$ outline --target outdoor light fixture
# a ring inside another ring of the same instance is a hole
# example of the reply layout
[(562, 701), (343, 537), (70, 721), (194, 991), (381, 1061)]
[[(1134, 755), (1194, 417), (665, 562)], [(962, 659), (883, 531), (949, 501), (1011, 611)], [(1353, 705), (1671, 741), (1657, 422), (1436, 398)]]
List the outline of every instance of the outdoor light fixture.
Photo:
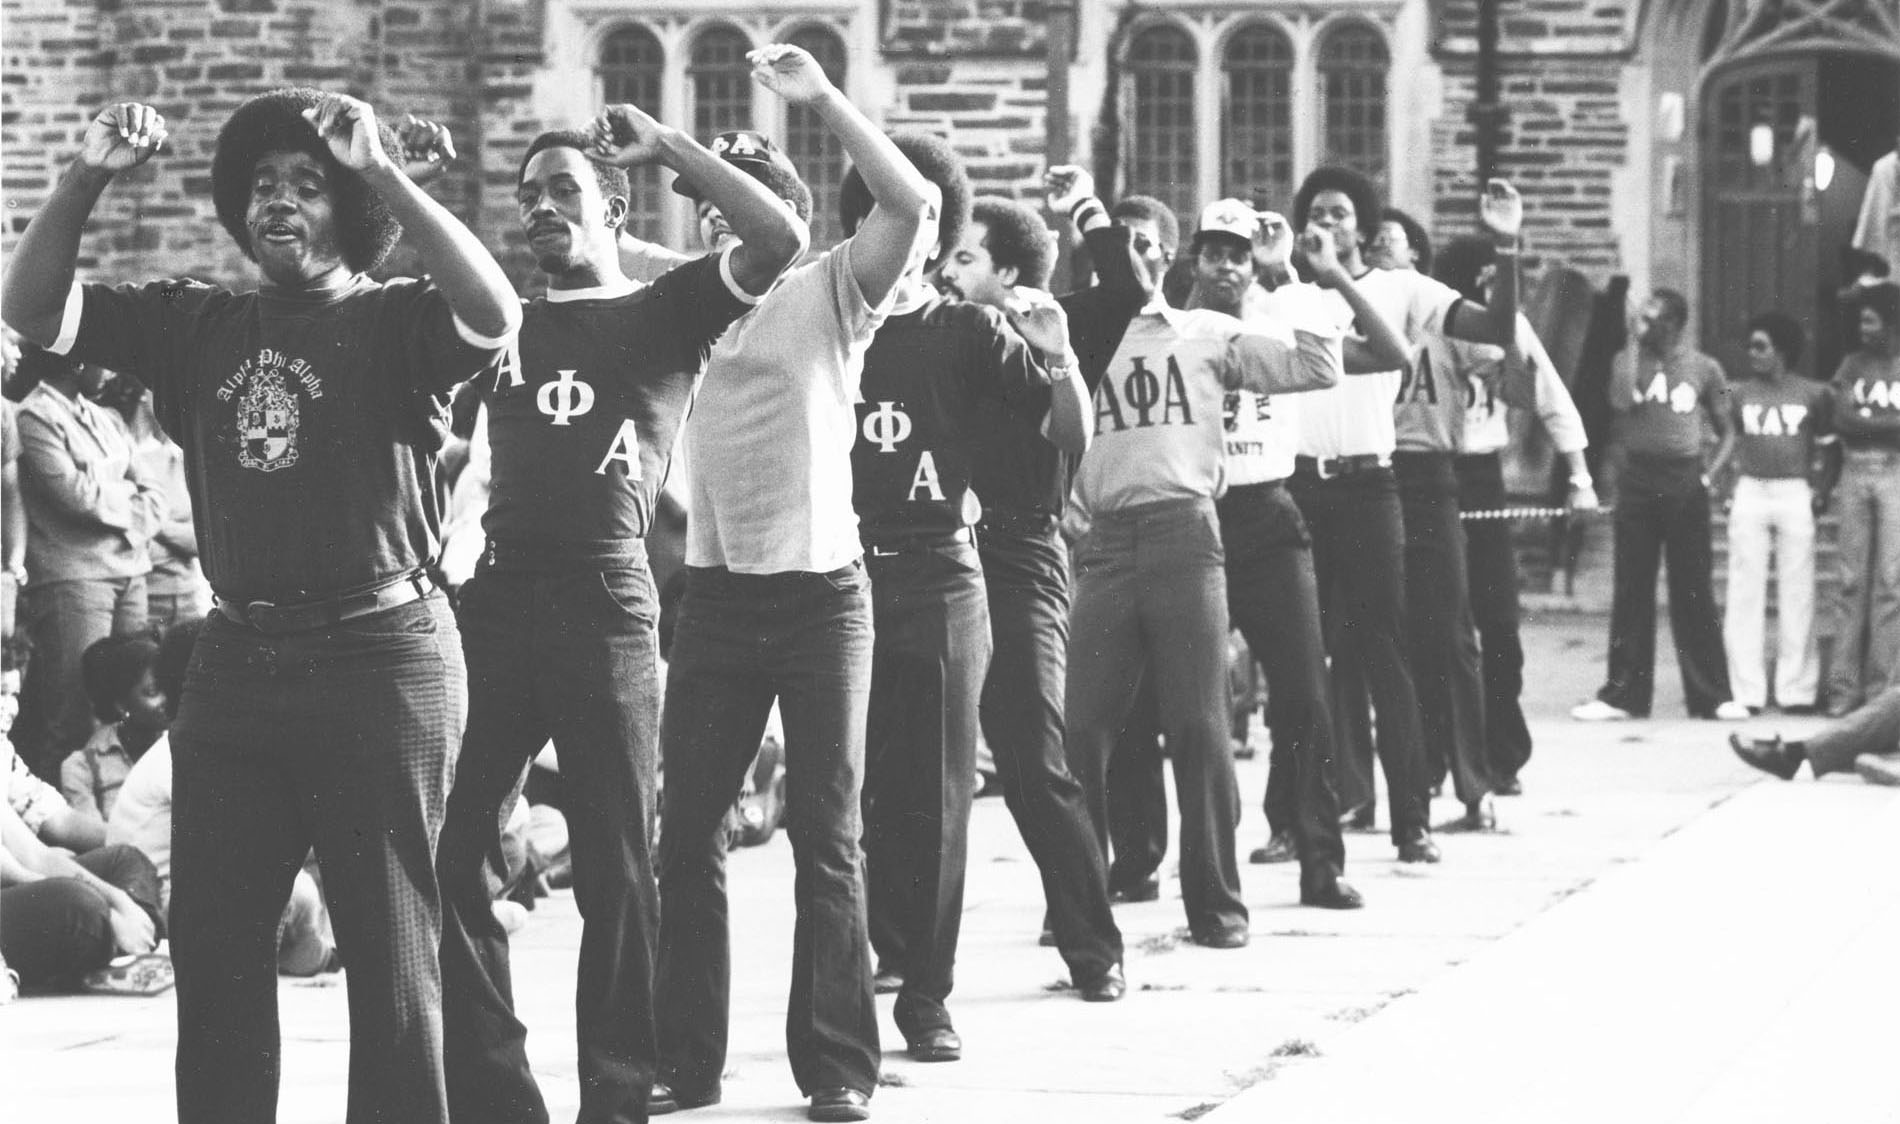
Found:
[(1829, 150), (1822, 149), (1815, 155), (1813, 179), (1814, 186), (1817, 191), (1826, 191), (1831, 182), (1835, 171), (1835, 159)]
[(1775, 142), (1773, 126), (1765, 122), (1755, 124), (1751, 129), (1749, 136), (1749, 153), (1751, 161), (1756, 167), (1765, 167), (1773, 161)]

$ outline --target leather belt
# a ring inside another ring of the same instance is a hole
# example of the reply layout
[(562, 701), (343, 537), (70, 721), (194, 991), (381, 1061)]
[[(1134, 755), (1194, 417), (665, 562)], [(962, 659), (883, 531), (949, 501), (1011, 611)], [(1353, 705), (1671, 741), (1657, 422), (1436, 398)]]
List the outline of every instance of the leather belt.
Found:
[(1359, 454), (1332, 458), (1318, 458), (1302, 455), (1295, 457), (1295, 471), (1317, 475), (1321, 480), (1354, 475), (1389, 467), (1389, 458), (1379, 454)]
[(216, 598), (216, 609), (233, 622), (266, 634), (286, 634), (326, 627), (417, 601), (434, 591), (435, 585), (424, 571), (417, 570), (363, 590), (305, 602), (281, 604), (264, 601), (239, 602), (221, 597)]
[(1017, 535), (1042, 535), (1052, 531), (1058, 526), (1058, 518), (1055, 514), (1030, 510), (1011, 510), (986, 507), (979, 525), (985, 531)]
[(861, 535), (868, 554), (873, 557), (889, 557), (904, 553), (919, 552), (950, 545), (974, 544), (975, 538), (971, 527), (965, 526), (953, 532), (907, 531), (868, 532)]

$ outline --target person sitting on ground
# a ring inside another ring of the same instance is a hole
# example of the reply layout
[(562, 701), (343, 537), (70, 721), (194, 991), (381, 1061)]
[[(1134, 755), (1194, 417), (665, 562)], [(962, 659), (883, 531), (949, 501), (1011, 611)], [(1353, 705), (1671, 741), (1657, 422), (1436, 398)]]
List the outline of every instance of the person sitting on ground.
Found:
[(1732, 750), (1746, 763), (1785, 780), (1792, 780), (1805, 760), (1816, 780), (1829, 773), (1854, 769), (1866, 782), (1887, 786), (1900, 786), (1900, 684), (1894, 684), (1857, 710), (1827, 723), (1813, 734), (1794, 740), (1784, 740), (1779, 733), (1746, 739), (1737, 734), (1729, 736)]
[(153, 681), (153, 669), (160, 646), (148, 636), (105, 637), (91, 645), (81, 658), (81, 679), (99, 725), (84, 747), (71, 753), (61, 765), (60, 790), (69, 804), (81, 814), (104, 823), (108, 818), (127, 773), (170, 724), (163, 696)]
[[(102, 803), (110, 844), (135, 847), (154, 867), (160, 918), (168, 917), (170, 908), (172, 835), (172, 754), (166, 729), (176, 715), (183, 691), (186, 669), (205, 620), (201, 617), (182, 621), (164, 634), (144, 668), (143, 683), (156, 710), (156, 734), (148, 747), (135, 754), (111, 801)], [(297, 872), (288, 904), (278, 927), (278, 971), (283, 975), (310, 976), (340, 968), (324, 901), (312, 867)]]
[(153, 909), (113, 883), (138, 881), (155, 887), (153, 865), (132, 847), (104, 847), (87, 854), (84, 864), (63, 850), (45, 845), (11, 807), (0, 807), (0, 955), (27, 988), (63, 989), (76, 986), (86, 974), (105, 967), (115, 956), (151, 954), (157, 945), (158, 919)]

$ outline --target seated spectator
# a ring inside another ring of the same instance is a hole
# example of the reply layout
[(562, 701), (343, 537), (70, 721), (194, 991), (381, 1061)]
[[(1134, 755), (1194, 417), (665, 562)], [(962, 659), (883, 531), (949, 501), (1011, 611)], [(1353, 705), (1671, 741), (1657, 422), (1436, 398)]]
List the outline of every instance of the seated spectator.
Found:
[(31, 770), (9, 740), (0, 738), (7, 760), (7, 802), (13, 811), (43, 844), (83, 855), (106, 844), (106, 832), (103, 822), (80, 812), (69, 805), (58, 788), (44, 781)]
[[(168, 631), (159, 642), (147, 676), (162, 717), (159, 735), (131, 766), (108, 813), (108, 836), (114, 844), (130, 844), (149, 859), (155, 870), (161, 914), (168, 917), (171, 882), (172, 761), (168, 738), (163, 731), (177, 712), (189, 660), (204, 620), (185, 620)], [(310, 976), (340, 968), (326, 908), (313, 867), (308, 865), (297, 873), (278, 933), (278, 969), (283, 975)]]
[(67, 757), (61, 767), (60, 788), (68, 803), (82, 814), (105, 823), (128, 772), (170, 724), (165, 698), (154, 682), (153, 671), (159, 644), (144, 636), (104, 638), (88, 648), (81, 660), (82, 681), (96, 719), (101, 723), (85, 746)]
[(56, 989), (77, 986), (87, 974), (103, 968), (117, 955), (158, 955), (157, 876), (151, 862), (131, 846), (99, 847), (78, 858), (43, 843), (10, 806), (0, 807), (0, 955), (26, 988)]
[(1813, 734), (1799, 740), (1785, 740), (1778, 734), (1747, 739), (1735, 734), (1730, 737), (1731, 749), (1747, 764), (1785, 780), (1792, 780), (1805, 760), (1815, 778), (1852, 769), (1869, 783), (1900, 787), (1900, 684), (1891, 686), (1862, 707), (1830, 722)]

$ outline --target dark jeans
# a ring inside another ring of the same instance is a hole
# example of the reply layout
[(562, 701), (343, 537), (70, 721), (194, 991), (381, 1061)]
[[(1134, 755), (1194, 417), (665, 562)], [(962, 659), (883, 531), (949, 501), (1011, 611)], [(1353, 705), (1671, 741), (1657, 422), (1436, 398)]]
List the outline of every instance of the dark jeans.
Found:
[[(110, 904), (104, 895), (78, 878), (52, 877), (0, 889), (0, 954), (26, 987), (72, 984), (85, 973), (104, 966), (115, 953)], [(129, 843), (99, 847), (74, 859), (79, 865), (108, 884), (125, 892), (164, 930), (159, 905), (159, 876), (150, 859)]]
[(81, 659), (88, 646), (103, 638), (143, 633), (149, 626), (145, 575), (130, 578), (39, 582), (27, 586), (20, 594), (20, 625), (32, 645), (21, 690), (20, 709), (10, 735), (18, 751), (34, 772), (57, 784), (63, 758), (86, 743), (95, 722), (81, 675)]
[(1273, 740), (1264, 806), (1271, 831), (1290, 831), (1296, 843), (1304, 879), (1330, 883), (1343, 871), (1345, 856), (1332, 777), (1334, 737), (1328, 699), (1328, 681), (1310, 536), (1298, 508), (1281, 481), (1232, 487), (1217, 505), (1225, 551), (1229, 615), (1265, 674), (1268, 693), (1266, 721)]
[[(1517, 561), (1509, 521), (1493, 519), (1464, 522), (1470, 607), (1479, 636), (1483, 686), (1486, 759), (1493, 780), (1502, 782), (1516, 777), (1532, 755), (1532, 739), (1521, 705), (1524, 658), (1520, 634)], [(1458, 457), (1456, 462), (1460, 511), (1498, 510), (1507, 505), (1499, 453)]]
[(1655, 584), (1659, 566), (1666, 557), (1670, 617), (1689, 715), (1708, 718), (1719, 704), (1730, 699), (1725, 649), (1711, 589), (1712, 552), (1709, 496), (1698, 460), (1658, 460), (1631, 455), (1623, 473), (1615, 513), (1614, 585), (1607, 681), (1597, 697), (1636, 716), (1648, 716), (1653, 702), (1656, 620)]
[[(1331, 659), (1335, 700), (1353, 700), (1357, 682), (1377, 713), (1376, 748), (1387, 784), (1393, 842), (1429, 829), (1419, 707), (1411, 673), (1406, 623), (1404, 531), (1395, 478), (1387, 468), (1323, 480), (1311, 472), (1295, 472), (1290, 489), (1311, 531), (1324, 634)], [(1365, 706), (1341, 706), (1335, 713), (1337, 784), (1341, 805), (1355, 808), (1373, 799), (1371, 772), (1357, 768), (1354, 747), (1372, 746)]]
[(1106, 811), (1112, 860), (1108, 870), (1108, 883), (1112, 891), (1129, 891), (1156, 874), (1167, 852), (1169, 814), (1165, 780), (1165, 757), (1160, 744), (1160, 722), (1152, 678), (1144, 676), (1135, 694), (1134, 703), (1115, 742), (1107, 769)]
[(585, 563), (554, 569), (481, 568), (460, 590), (459, 613), (470, 686), (469, 717), (437, 858), (444, 901), (442, 957), (446, 1066), (455, 1121), (546, 1121), (547, 1112), (524, 1051), (525, 1029), (514, 1013), (507, 934), (492, 913), (490, 875), (502, 872), (502, 817), (530, 760), (552, 737), (567, 786), (566, 817), (572, 854), (575, 900), (583, 920), (576, 991), (580, 1122), (642, 1122), (657, 1063), (652, 984), (660, 909), (651, 856), (658, 748), (657, 601), (642, 551), (608, 569)]
[(1040, 872), (1052, 931), (1074, 982), (1083, 983), (1099, 977), (1123, 958), (1123, 942), (1109, 906), (1105, 860), (1088, 817), (1081, 785), (1069, 770), (1064, 744), (1063, 694), (1065, 685), (1070, 600), (1066, 549), (1053, 526), (1040, 533), (1006, 531), (985, 526), (980, 532), (979, 546), (987, 596), (993, 654), (982, 690), (980, 715), (984, 737), (992, 752), (1005, 801)]
[(736, 574), (723, 568), (689, 567), (669, 666), (661, 736), (666, 795), (659, 856), (662, 913), (655, 989), (662, 1080), (693, 1098), (718, 1095), (727, 1055), (731, 962), (725, 879), (726, 816), (757, 753), (774, 699), (780, 706), (785, 736), (787, 833), (794, 853), (796, 910), (787, 1031), (789, 1063), (802, 1093), (843, 1085), (868, 1094), (876, 1088), (881, 1058), (866, 923), (860, 801), (873, 642), (871, 587), (862, 565), (856, 562), (829, 573)]
[(967, 867), (968, 827), (974, 790), (979, 701), (990, 658), (989, 616), (978, 552), (972, 544), (952, 543), (867, 548), (876, 631), (866, 742), (866, 764), (863, 797), (872, 943), (884, 965), (895, 967), (905, 978), (894, 1008), (894, 1020), (906, 1037), (952, 1024), (944, 1003), (952, 989)]
[(1435, 781), (1449, 770), (1457, 800), (1471, 807), (1493, 789), (1484, 749), (1485, 717), (1478, 637), (1469, 601), (1465, 535), (1461, 525), (1457, 482), (1451, 454), (1399, 452), (1394, 457), (1405, 535), (1405, 566), (1411, 665), (1419, 703), (1428, 779)]
[(446, 1122), (439, 967), (440, 909), (433, 857), (465, 718), (466, 686), (459, 635), (445, 597), (434, 594), (422, 600), (325, 628), (282, 635), (264, 635), (214, 612), (198, 640), (172, 735), (174, 778), (171, 935), (178, 994), (177, 1100), (181, 1120), (249, 1122), (274, 1118), (278, 1088), (277, 932), (294, 879), (313, 842), (340, 953), (348, 965), (351, 1048), (347, 1118), (350, 1124)]
[(1181, 890), (1190, 927), (1198, 937), (1248, 924), (1235, 857), (1235, 835), (1240, 809), (1231, 751), (1226, 663), (1228, 626), (1223, 553), (1212, 500), (1149, 503), (1118, 512), (1099, 512), (1077, 551), (1076, 601), (1071, 626), (1066, 702), (1069, 760), (1083, 786), (1100, 846), (1107, 851), (1107, 772), (1112, 749), (1133, 706), (1136, 688), (1144, 676), (1151, 679), (1175, 775), (1180, 815)]

